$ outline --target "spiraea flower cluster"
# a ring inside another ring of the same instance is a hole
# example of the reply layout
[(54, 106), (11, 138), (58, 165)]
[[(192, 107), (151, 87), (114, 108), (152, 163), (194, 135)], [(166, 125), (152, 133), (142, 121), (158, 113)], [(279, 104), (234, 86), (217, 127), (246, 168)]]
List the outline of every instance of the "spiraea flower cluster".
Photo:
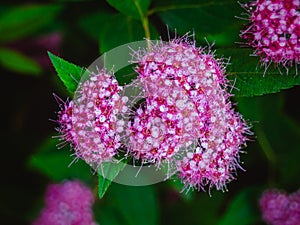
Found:
[(257, 0), (243, 6), (250, 13), (249, 23), (245, 29), (241, 33), (241, 37), (246, 40), (247, 44), (255, 49), (254, 54), (260, 56), (262, 64), (268, 65), (272, 62), (286, 66), (298, 65), (300, 58), (300, 0)]
[(266, 190), (260, 199), (259, 203), (262, 213), (263, 218), (268, 224), (273, 225), (300, 225), (300, 191), (293, 193), (289, 195), (284, 192), (277, 190)]
[(33, 225), (60, 225), (64, 224), (73, 225), (96, 225), (93, 219), (93, 215), (92, 206), (94, 202), (94, 197), (92, 191), (82, 183), (79, 181), (66, 181), (59, 184), (52, 184), (48, 186), (45, 197), (45, 206), (40, 215), (33, 223)]
[(65, 104), (65, 108), (59, 112), (59, 116), (60, 130), (62, 134), (62, 138), (76, 144), (73, 144), (76, 156), (83, 159), (89, 164), (100, 164), (105, 161), (109, 160), (117, 153), (117, 149), (121, 146), (121, 134), (123, 131), (123, 126), (124, 122), (121, 118), (122, 114), (126, 113), (127, 109), (126, 103), (129, 99), (125, 96), (121, 97), (119, 93), (122, 91), (122, 87), (119, 86), (117, 81), (112, 75), (105, 72), (105, 70), (101, 70), (98, 74), (94, 74), (78, 88), (77, 98), (75, 102), (71, 101), (69, 104)]
[[(69, 107), (73, 107), (72, 112), (72, 119), (63, 120), (61, 116), (59, 120), (61, 127), (62, 138), (68, 141), (73, 140), (77, 157), (84, 159), (86, 162), (100, 164), (113, 158), (118, 152), (120, 148), (126, 149), (125, 157), (132, 157), (136, 160), (140, 160), (144, 164), (153, 164), (159, 168), (166, 162), (169, 167), (170, 175), (176, 174), (180, 177), (186, 188), (204, 189), (207, 184), (210, 188), (214, 186), (218, 189), (224, 189), (226, 183), (233, 179), (239, 163), (240, 148), (245, 144), (249, 130), (245, 122), (239, 114), (235, 112), (230, 101), (231, 94), (227, 92), (228, 83), (225, 73), (224, 65), (221, 60), (216, 60), (211, 52), (197, 47), (185, 37), (167, 42), (161, 42), (152, 45), (151, 51), (145, 49), (135, 52), (133, 61), (137, 64), (136, 68), (137, 76), (135, 81), (123, 87), (119, 86), (115, 78), (103, 70), (99, 74), (93, 75), (78, 88), (79, 95), (75, 103), (66, 106), (59, 115), (65, 114)], [(126, 96), (124, 90), (130, 86), (134, 86), (143, 91), (136, 96)], [(131, 99), (140, 99), (139, 105)]]
[(146, 102), (144, 111), (140, 109), (141, 113), (137, 115), (138, 127), (144, 127), (140, 122), (146, 117), (145, 128), (155, 128), (156, 138), (153, 142), (153, 132), (151, 132), (150, 144), (147, 140), (148, 136), (138, 133), (137, 141), (143, 143), (143, 147), (134, 149), (142, 159), (145, 152), (149, 152), (153, 160), (163, 159), (173, 156), (170, 160), (176, 163), (175, 168), (187, 188), (192, 187), (199, 189), (206, 185), (214, 186), (218, 189), (223, 189), (227, 182), (232, 179), (239, 161), (239, 150), (247, 139), (245, 135), (248, 129), (245, 123), (239, 114), (235, 113), (229, 100), (230, 95), (226, 92), (227, 82), (225, 73), (222, 63), (214, 59), (213, 55), (205, 52), (203, 48), (196, 48), (193, 43), (180, 39), (153, 47), (152, 52), (138, 53), (138, 68), (139, 78), (145, 90)]

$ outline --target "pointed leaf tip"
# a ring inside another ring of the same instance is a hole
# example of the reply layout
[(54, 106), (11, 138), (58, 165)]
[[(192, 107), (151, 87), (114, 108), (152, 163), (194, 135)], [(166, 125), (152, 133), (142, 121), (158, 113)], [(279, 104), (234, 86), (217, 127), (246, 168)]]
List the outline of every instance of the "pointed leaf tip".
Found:
[(67, 61), (55, 55), (48, 51), (48, 55), (58, 75), (66, 87), (70, 94), (74, 94), (78, 85), (78, 83), (80, 80), (82, 74), (83, 74), (85, 69)]
[(102, 163), (98, 170), (98, 192), (99, 198), (103, 198), (103, 197), (108, 189), (112, 182), (117, 176), (124, 168), (126, 166), (126, 162), (124, 163), (122, 162), (118, 163), (104, 162), (106, 163)]

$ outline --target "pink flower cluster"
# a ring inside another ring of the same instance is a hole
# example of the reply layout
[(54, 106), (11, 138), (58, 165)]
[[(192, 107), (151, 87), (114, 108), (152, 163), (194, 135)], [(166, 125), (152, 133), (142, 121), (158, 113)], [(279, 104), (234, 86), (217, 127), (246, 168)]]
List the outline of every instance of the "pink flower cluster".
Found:
[(266, 190), (263, 194), (259, 202), (263, 217), (266, 222), (271, 225), (300, 225), (300, 191), (294, 193), (289, 195), (283, 192), (276, 190)]
[(48, 186), (45, 197), (45, 207), (42, 211), (40, 215), (33, 223), (33, 225), (97, 225), (93, 220), (93, 215), (92, 206), (94, 202), (94, 198), (93, 194), (90, 189), (85, 186), (85, 185), (78, 181), (66, 181), (59, 184), (52, 184)]
[(263, 64), (268, 65), (272, 62), (279, 64), (291, 66), (294, 64), (298, 64), (300, 60), (300, 14), (299, 10), (300, 6), (300, 0), (257, 0), (249, 4), (244, 5), (245, 9), (250, 13), (250, 21), (245, 30), (242, 30), (241, 37), (247, 41), (247, 44), (255, 49), (255, 55), (260, 56)]
[[(191, 187), (199, 189), (208, 184), (210, 188), (215, 185), (217, 189), (223, 189), (227, 182), (232, 179), (239, 161), (239, 150), (247, 139), (244, 133), (248, 132), (248, 128), (239, 114), (235, 113), (229, 100), (230, 95), (226, 92), (227, 82), (222, 63), (214, 59), (213, 55), (207, 53), (201, 48), (197, 48), (192, 44), (184, 40), (179, 39), (153, 47), (152, 52), (139, 52), (138, 57), (138, 67), (139, 79), (145, 90), (146, 105), (144, 110), (137, 111), (137, 115), (138, 123), (134, 123), (132, 127), (139, 127), (141, 132), (133, 133), (137, 142), (143, 144), (134, 148), (134, 152), (139, 152), (138, 156), (143, 159), (146, 152), (146, 159), (151, 158), (155, 161), (166, 158), (176, 163), (175, 168), (187, 188)], [(149, 135), (144, 135), (142, 128), (150, 128)]]
[(76, 156), (83, 159), (90, 164), (100, 164), (104, 161), (108, 161), (117, 153), (117, 149), (121, 147), (121, 134), (123, 130), (124, 121), (118, 116), (127, 112), (127, 108), (126, 103), (129, 99), (125, 96), (121, 97), (119, 93), (122, 91), (122, 87), (119, 86), (117, 80), (111, 75), (102, 70), (97, 74), (93, 75), (78, 88), (77, 98), (75, 102), (71, 101), (70, 103), (66, 104), (64, 109), (59, 114), (60, 131), (62, 134), (62, 138), (73, 143)]
[[(245, 143), (247, 139), (246, 135), (249, 129), (240, 115), (234, 111), (227, 92), (227, 81), (224, 66), (221, 61), (215, 59), (211, 53), (207, 53), (203, 48), (197, 48), (185, 38), (172, 40), (167, 43), (162, 42), (152, 46), (151, 51), (141, 50), (135, 52), (137, 79), (133, 82), (122, 87), (118, 85), (117, 80), (103, 70), (98, 75), (93, 75), (79, 87), (79, 97), (73, 104), (72, 116), (65, 113), (72, 105), (67, 103), (59, 115), (68, 115), (59, 117), (62, 136), (65, 140), (75, 142), (75, 154), (90, 164), (94, 162), (98, 165), (109, 160), (118, 153), (118, 148), (127, 149), (127, 156), (140, 160), (143, 164), (150, 163), (160, 167), (163, 163), (167, 163), (172, 174), (177, 173), (187, 188), (203, 189), (204, 185), (214, 186), (218, 189), (223, 189), (227, 183), (234, 178), (234, 174), (239, 166), (239, 150)], [(145, 99), (142, 103), (134, 107), (134, 97), (125, 95), (125, 89), (131, 86), (137, 87), (141, 90), (137, 99)]]

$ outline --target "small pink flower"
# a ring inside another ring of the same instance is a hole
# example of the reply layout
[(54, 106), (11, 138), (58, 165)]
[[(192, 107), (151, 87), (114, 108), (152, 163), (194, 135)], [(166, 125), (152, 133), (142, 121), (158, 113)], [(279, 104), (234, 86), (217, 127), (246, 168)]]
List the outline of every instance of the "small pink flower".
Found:
[(47, 52), (48, 51), (52, 52), (54, 54), (58, 54), (60, 50), (61, 42), (62, 44), (63, 37), (62, 33), (58, 32), (52, 32), (43, 35), (30, 38), (21, 39), (8, 44), (8, 47), (20, 52), (25, 55), (28, 56), (37, 62), (44, 69), (50, 69), (52, 66), (51, 62), (48, 57)]
[[(239, 150), (246, 140), (245, 134), (248, 130), (247, 126), (240, 116), (231, 110), (225, 104), (220, 104), (218, 110), (217, 108), (210, 110), (211, 118), (218, 118), (216, 119), (211, 119), (209, 123), (206, 125), (207, 131), (201, 134), (196, 144), (196, 148), (192, 151), (187, 152), (186, 156), (184, 156), (182, 160), (178, 161), (178, 166), (179, 176), (181, 177), (187, 188), (192, 187), (199, 189), (203, 189), (206, 184), (210, 188), (214, 186), (219, 190), (223, 190), (226, 185), (229, 181), (233, 180), (236, 173), (236, 168), (240, 167), (239, 164)], [(216, 105), (220, 103), (216, 97), (215, 101)]]
[(288, 196), (286, 193), (276, 190), (266, 190), (263, 194), (259, 202), (261, 210), (263, 215), (263, 219), (270, 225), (300, 225), (300, 193), (299, 191)]
[(300, 4), (299, 0), (257, 0), (243, 6), (250, 14), (249, 22), (246, 28), (241, 33), (241, 37), (246, 40), (247, 45), (252, 46), (255, 50), (254, 54), (260, 56), (262, 63), (268, 65), (272, 62), (279, 64), (291, 66), (294, 64), (298, 64), (300, 60), (300, 11), (299, 13)]
[(124, 123), (124, 121), (118, 117), (127, 112), (127, 108), (126, 103), (129, 99), (125, 96), (121, 97), (119, 93), (123, 89), (118, 84), (116, 79), (111, 75), (102, 70), (97, 74), (92, 75), (89, 79), (79, 85), (76, 95), (76, 100), (66, 103), (64, 108), (58, 113), (59, 117), (60, 128), (58, 129), (62, 135), (62, 139), (71, 142), (77, 157), (83, 159), (89, 164), (97, 166), (103, 162), (109, 160), (117, 153), (117, 149), (121, 147), (121, 141)]
[(36, 219), (33, 223), (33, 225), (97, 225), (93, 220), (93, 215), (92, 206), (94, 202), (94, 197), (92, 191), (82, 183), (79, 181), (66, 181), (59, 184), (52, 184), (48, 186), (45, 197), (45, 207), (42, 211), (39, 218)]
[[(198, 121), (198, 115), (195, 106), (183, 88), (177, 84), (177, 80), (165, 78), (163, 71), (161, 77), (156, 77), (154, 82), (145, 77), (140, 77), (139, 81), (139, 85), (145, 90), (144, 95), (145, 101), (141, 107), (136, 110), (133, 121), (129, 123), (128, 136), (130, 136), (128, 150), (137, 158), (142, 159), (143, 162), (154, 163), (159, 166), (164, 161), (173, 161), (180, 148), (185, 148), (187, 144), (193, 141), (195, 136), (200, 128)], [(140, 73), (140, 76), (144, 75)]]
[(78, 90), (76, 102), (73, 112), (73, 127), (78, 139), (78, 144), (75, 150), (77, 156), (83, 159), (90, 164), (96, 163), (98, 165), (104, 161), (108, 161), (117, 153), (117, 149), (121, 147), (121, 134), (123, 130), (124, 121), (118, 116), (127, 112), (126, 102), (128, 101), (128, 97), (121, 97), (119, 93), (122, 91), (122, 87), (119, 86), (117, 80), (111, 75), (102, 70), (97, 74), (93, 75), (86, 81), (82, 83)]
[(132, 122), (129, 122), (128, 128), (129, 137), (128, 150), (135, 158), (140, 159), (145, 163), (156, 163), (158, 166), (164, 160), (173, 160), (172, 157), (179, 149), (182, 144), (182, 131), (183, 129), (181, 119), (176, 119), (172, 120), (171, 117), (179, 113), (173, 105), (168, 105), (164, 98), (148, 98), (144, 104), (136, 110), (136, 112)]

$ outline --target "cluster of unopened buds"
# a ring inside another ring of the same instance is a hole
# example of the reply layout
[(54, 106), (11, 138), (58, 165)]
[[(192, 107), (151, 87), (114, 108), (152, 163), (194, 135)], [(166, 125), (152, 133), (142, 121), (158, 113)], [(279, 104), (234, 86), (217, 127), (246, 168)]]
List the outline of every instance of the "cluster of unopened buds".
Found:
[[(222, 191), (233, 178), (239, 165), (239, 152), (247, 140), (247, 135), (251, 132), (239, 113), (235, 112), (230, 101), (231, 94), (227, 93), (228, 83), (225, 73), (224, 63), (220, 60), (215, 59), (213, 54), (208, 50), (196, 47), (194, 42), (190, 42), (187, 37), (166, 41), (151, 46), (151, 51), (146, 49), (135, 52), (133, 61), (136, 65), (135, 70), (137, 74), (136, 80), (121, 87), (112, 73), (102, 69), (96, 74), (90, 74), (89, 79), (79, 85), (76, 100), (61, 104), (61, 110), (58, 114), (59, 131), (63, 140), (70, 142), (75, 151), (76, 157), (81, 158), (90, 164), (99, 165), (104, 162), (111, 160), (122, 153), (124, 157), (130, 157), (142, 163), (155, 165), (158, 169), (166, 162), (169, 166), (170, 174), (175, 174), (180, 177), (186, 188), (204, 189), (206, 185), (210, 188), (214, 186)], [(141, 90), (137, 96), (125, 96), (126, 88), (134, 86)]]

